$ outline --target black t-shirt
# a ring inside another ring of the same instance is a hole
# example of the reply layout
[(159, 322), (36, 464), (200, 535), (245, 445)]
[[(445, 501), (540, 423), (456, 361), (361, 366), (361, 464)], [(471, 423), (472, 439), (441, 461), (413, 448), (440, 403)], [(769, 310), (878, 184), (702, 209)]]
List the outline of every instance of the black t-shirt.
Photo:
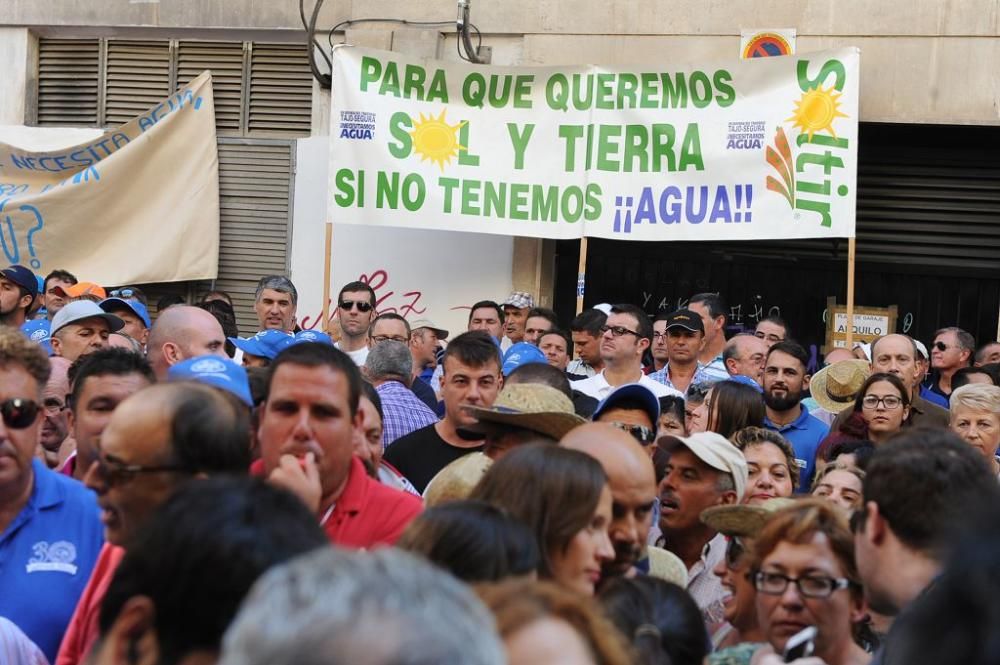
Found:
[(406, 477), (421, 494), (427, 485), (440, 470), (455, 460), (467, 454), (483, 450), (483, 446), (460, 448), (447, 443), (437, 432), (434, 425), (428, 425), (394, 441), (386, 450), (384, 459)]

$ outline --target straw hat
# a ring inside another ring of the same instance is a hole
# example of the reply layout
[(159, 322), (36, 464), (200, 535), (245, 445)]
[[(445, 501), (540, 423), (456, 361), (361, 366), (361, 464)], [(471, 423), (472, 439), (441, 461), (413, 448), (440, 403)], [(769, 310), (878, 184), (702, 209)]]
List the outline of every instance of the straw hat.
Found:
[(446, 502), (466, 499), (492, 464), (493, 460), (480, 452), (475, 452), (463, 456), (449, 464), (434, 476), (425, 489), (423, 496), (426, 508), (432, 507)]
[(675, 584), (685, 589), (688, 581), (688, 572), (682, 560), (674, 554), (664, 549), (653, 546), (647, 546), (647, 554), (649, 565), (648, 575)]
[(492, 406), (487, 408), (469, 405), (463, 407), (478, 420), (478, 424), (461, 428), (460, 436), (464, 431), (478, 433), (479, 437), (493, 425), (517, 427), (540, 433), (558, 441), (572, 429), (587, 422), (575, 413), (572, 400), (560, 391), (547, 385), (524, 383), (505, 386), (498, 395)]
[(871, 371), (869, 363), (863, 360), (844, 360), (832, 364), (818, 371), (810, 380), (810, 389), (812, 396), (820, 407), (831, 413), (839, 413), (850, 406), (864, 383), (870, 375)]
[(703, 511), (700, 516), (700, 520), (711, 528), (725, 535), (752, 538), (758, 534), (772, 514), (780, 510), (795, 504), (795, 500), (788, 498), (772, 498), (759, 505), (746, 505), (742, 504), (714, 506)]

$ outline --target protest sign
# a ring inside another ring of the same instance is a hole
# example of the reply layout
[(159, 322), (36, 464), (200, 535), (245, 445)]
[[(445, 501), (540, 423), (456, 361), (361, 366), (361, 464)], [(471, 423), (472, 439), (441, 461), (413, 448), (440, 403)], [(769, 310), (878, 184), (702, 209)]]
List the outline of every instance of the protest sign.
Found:
[(851, 48), (794, 56), (684, 65), (661, 63), (646, 67), (569, 66), (536, 68), (455, 64), (348, 46), (334, 49), (329, 216), (332, 223), (448, 230), (563, 239), (589, 237), (654, 241), (819, 238), (854, 237), (859, 51)]
[(78, 274), (82, 278), (105, 285), (207, 279), (217, 276), (219, 243), (219, 190), (214, 108), (210, 73), (206, 71), (167, 99), (136, 118), (93, 139), (64, 147), (0, 144), (0, 246), (5, 264), (22, 263), (41, 275), (58, 268)]

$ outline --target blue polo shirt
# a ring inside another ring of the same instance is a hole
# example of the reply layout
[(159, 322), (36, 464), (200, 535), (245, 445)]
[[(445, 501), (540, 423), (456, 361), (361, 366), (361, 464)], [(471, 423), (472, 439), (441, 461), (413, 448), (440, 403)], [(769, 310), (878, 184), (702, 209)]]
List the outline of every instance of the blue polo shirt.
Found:
[(103, 541), (103, 531), (95, 495), (76, 480), (50, 471), (36, 458), (32, 464), (35, 480), (32, 493), (26, 505), (0, 536), (0, 615), (9, 618), (43, 651), (50, 662), (55, 662), (61, 640), (78, 601), (88, 581)]
[(927, 401), (942, 407), (945, 409), (950, 409), (949, 399), (931, 390), (926, 386), (921, 385), (919, 393), (919, 396)]
[(808, 493), (815, 470), (816, 455), (820, 442), (829, 434), (829, 426), (813, 416), (809, 414), (808, 410), (800, 404), (800, 416), (790, 423), (780, 427), (776, 425), (765, 416), (764, 424), (766, 428), (779, 433), (786, 438), (793, 447), (800, 470), (800, 478), (799, 493)]

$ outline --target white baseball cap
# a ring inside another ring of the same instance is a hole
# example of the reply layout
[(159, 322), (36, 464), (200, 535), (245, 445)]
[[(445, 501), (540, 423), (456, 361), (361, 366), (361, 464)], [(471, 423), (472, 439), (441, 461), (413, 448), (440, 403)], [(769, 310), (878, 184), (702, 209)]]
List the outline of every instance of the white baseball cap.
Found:
[(710, 467), (729, 474), (733, 477), (738, 502), (742, 501), (748, 481), (748, 466), (742, 451), (720, 434), (713, 432), (700, 432), (687, 437), (664, 436), (659, 439), (658, 446), (667, 452), (681, 445), (685, 446), (702, 461)]

